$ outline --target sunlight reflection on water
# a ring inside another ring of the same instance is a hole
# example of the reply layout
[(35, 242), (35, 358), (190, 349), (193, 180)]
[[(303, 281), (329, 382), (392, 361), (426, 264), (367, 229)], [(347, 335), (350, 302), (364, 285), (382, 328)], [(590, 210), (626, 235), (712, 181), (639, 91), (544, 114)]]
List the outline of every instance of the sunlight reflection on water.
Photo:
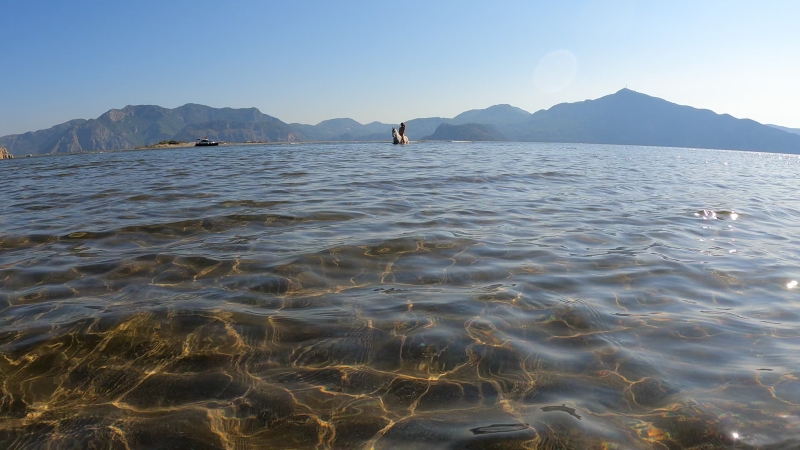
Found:
[(177, 448), (275, 447), (316, 448), (457, 448), (489, 446), (652, 448), (659, 443), (671, 448), (788, 445), (797, 440), (800, 363), (793, 355), (800, 344), (797, 280), (799, 207), (794, 174), (784, 170), (786, 155), (722, 151), (566, 144), (471, 143), (417, 143), (401, 148), (383, 143), (239, 146), (194, 150), (119, 152), (8, 160), (0, 164), (8, 186), (0, 206), (0, 371), (0, 446), (15, 448), (170, 445)]

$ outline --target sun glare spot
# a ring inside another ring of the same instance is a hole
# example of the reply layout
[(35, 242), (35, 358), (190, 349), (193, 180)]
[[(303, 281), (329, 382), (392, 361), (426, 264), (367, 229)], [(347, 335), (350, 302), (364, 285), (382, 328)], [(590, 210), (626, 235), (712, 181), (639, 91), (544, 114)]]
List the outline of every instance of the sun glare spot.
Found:
[(796, 287), (798, 284), (799, 283), (795, 280), (791, 280), (793, 281), (788, 282), (786, 286), (787, 286), (788, 289), (792, 289)]
[(534, 72), (534, 81), (536, 88), (545, 93), (556, 93), (568, 87), (575, 77), (577, 70), (577, 60), (573, 54), (567, 50), (558, 50), (545, 55), (539, 62)]

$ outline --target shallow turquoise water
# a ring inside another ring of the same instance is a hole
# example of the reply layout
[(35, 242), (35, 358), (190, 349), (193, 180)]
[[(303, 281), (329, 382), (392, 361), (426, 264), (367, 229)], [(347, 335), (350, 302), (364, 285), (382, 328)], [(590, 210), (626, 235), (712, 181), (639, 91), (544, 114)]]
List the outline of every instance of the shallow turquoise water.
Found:
[(0, 161), (4, 189), (0, 204), (0, 448), (26, 448), (415, 448), (771, 448), (800, 445), (800, 253), (797, 155), (686, 149), (526, 143), (414, 143), (408, 146), (360, 143), (243, 146), (60, 156)]

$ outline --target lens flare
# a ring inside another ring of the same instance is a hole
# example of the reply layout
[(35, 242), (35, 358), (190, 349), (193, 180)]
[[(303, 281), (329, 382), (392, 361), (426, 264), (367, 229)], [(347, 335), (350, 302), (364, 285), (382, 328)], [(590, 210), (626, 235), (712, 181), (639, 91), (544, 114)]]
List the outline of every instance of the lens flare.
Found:
[(545, 93), (556, 93), (568, 87), (575, 77), (577, 70), (577, 60), (573, 54), (566, 50), (557, 50), (547, 55), (541, 59), (534, 71), (534, 82), (537, 89)]

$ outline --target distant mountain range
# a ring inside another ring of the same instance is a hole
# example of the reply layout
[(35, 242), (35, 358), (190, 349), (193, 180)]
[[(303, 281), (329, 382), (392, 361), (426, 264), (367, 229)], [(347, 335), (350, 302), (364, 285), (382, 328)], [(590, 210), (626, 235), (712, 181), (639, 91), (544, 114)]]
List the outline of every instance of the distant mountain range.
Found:
[[(467, 111), (452, 118), (419, 118), (406, 121), (407, 134), (413, 140), (495, 140), (617, 144), (764, 151), (800, 154), (800, 130), (784, 128), (676, 104), (623, 88), (616, 93), (594, 100), (560, 104), (533, 114), (507, 104)], [(191, 142), (201, 137), (228, 142), (368, 141), (390, 141), (392, 124), (373, 122), (365, 125), (348, 118), (327, 120), (315, 125), (285, 123), (254, 108), (237, 109), (188, 104), (172, 109), (149, 105), (131, 106), (110, 110), (96, 119), (76, 119), (44, 130), (0, 137), (0, 145), (13, 154), (48, 154), (133, 148), (168, 140)]]
[(150, 105), (130, 106), (120, 109), (111, 109), (96, 119), (86, 120), (78, 119), (44, 130), (0, 137), (0, 142), (13, 154), (50, 154), (102, 150), (124, 149), (147, 145), (166, 140), (178, 140), (194, 142), (197, 137), (208, 137), (217, 140), (242, 142), (246, 140), (288, 141), (297, 140), (291, 127), (276, 118), (263, 114), (256, 108), (239, 109), (217, 108), (194, 104), (189, 104), (173, 109)]
[(789, 128), (776, 125), (768, 125), (768, 126), (785, 131), (791, 133), (800, 135), (800, 129), (794, 128)]
[(763, 151), (790, 153), (800, 153), (800, 136), (770, 127), (748, 119), (737, 119), (732, 116), (675, 104), (626, 89), (622, 89), (616, 93), (594, 100), (556, 105), (547, 110), (537, 112), (523, 123), (508, 130), (501, 130), (516, 140), (527, 141), (616, 144)]
[(504, 135), (497, 130), (493, 125), (487, 124), (471, 123), (460, 125), (456, 125), (448, 123), (442, 123), (436, 129), (433, 134), (422, 138), (424, 140), (450, 140), (473, 141), (503, 141), (507, 140)]

